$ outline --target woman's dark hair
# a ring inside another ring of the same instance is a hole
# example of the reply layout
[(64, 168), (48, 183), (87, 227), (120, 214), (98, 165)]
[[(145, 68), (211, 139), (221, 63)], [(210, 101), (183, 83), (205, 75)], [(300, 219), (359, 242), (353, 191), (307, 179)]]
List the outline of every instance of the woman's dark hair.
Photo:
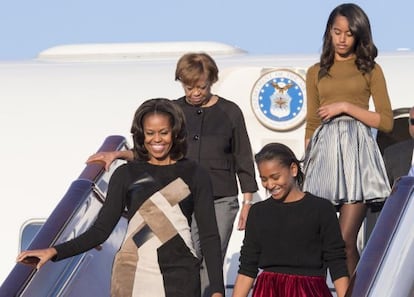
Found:
[(187, 53), (180, 58), (177, 63), (175, 75), (175, 80), (181, 81), (183, 83), (190, 86), (194, 86), (198, 82), (202, 76), (205, 76), (210, 84), (214, 84), (218, 79), (218, 68), (215, 62), (212, 57), (205, 53)]
[(289, 168), (293, 163), (297, 165), (298, 170), (296, 178), (299, 187), (303, 187), (302, 186), (304, 179), (304, 175), (301, 169), (301, 161), (297, 159), (295, 155), (291, 149), (285, 145), (280, 143), (269, 143), (262, 148), (255, 156), (255, 161), (257, 165), (264, 161), (268, 161), (275, 160), (279, 162), (283, 166)]
[(331, 13), (328, 19), (323, 39), (323, 44), (322, 53), (320, 59), (320, 68), (318, 76), (320, 79), (329, 74), (329, 70), (334, 63), (335, 51), (332, 43), (331, 30), (337, 16), (343, 16), (348, 20), (349, 28), (355, 39), (354, 50), (356, 57), (355, 63), (359, 71), (364, 74), (370, 73), (375, 65), (375, 58), (377, 57), (378, 51), (373, 41), (370, 23), (367, 15), (358, 5), (351, 3), (347, 3), (337, 6)]
[(170, 152), (171, 159), (178, 160), (186, 156), (187, 148), (185, 118), (181, 108), (179, 107), (169, 99), (161, 98), (157, 98), (148, 100), (141, 104), (135, 113), (131, 129), (134, 145), (133, 150), (135, 158), (141, 160), (149, 160), (150, 157), (144, 145), (144, 140), (145, 138), (143, 126), (143, 120), (147, 115), (162, 114), (167, 115), (169, 118), (172, 130), (172, 146)]

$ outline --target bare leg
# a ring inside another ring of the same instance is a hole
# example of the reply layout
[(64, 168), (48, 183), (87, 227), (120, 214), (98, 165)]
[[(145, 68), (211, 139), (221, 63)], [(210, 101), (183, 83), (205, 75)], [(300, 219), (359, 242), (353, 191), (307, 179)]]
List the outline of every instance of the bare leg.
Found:
[(357, 247), (357, 238), (359, 230), (366, 215), (367, 207), (364, 203), (354, 203), (352, 204), (346, 204), (342, 205), (339, 211), (339, 222), (341, 230), (342, 235), (345, 242), (345, 248), (347, 259), (347, 265), (349, 273), (351, 276), (354, 272), (360, 257)]

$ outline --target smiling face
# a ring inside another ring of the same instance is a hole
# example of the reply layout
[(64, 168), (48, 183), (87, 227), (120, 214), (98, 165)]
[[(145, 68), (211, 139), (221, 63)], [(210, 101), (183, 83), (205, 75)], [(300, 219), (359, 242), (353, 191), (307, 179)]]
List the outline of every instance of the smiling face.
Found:
[(331, 32), (330, 32), (332, 40), (332, 44), (335, 50), (335, 59), (340, 60), (348, 59), (354, 52), (355, 38), (352, 32), (350, 31), (348, 19), (345, 16), (337, 15), (334, 22), (332, 25)]
[(172, 127), (170, 122), (170, 118), (168, 115), (160, 113), (152, 113), (147, 115), (143, 119), (144, 143), (145, 148), (148, 152), (149, 158), (148, 162), (152, 164), (159, 165), (167, 165), (173, 163), (173, 161), (170, 156), (170, 152), (173, 142), (172, 131)]
[(289, 202), (295, 200), (294, 195), (298, 191), (295, 178), (298, 172), (298, 168), (296, 164), (292, 163), (290, 167), (284, 166), (276, 159), (270, 160), (264, 160), (258, 163), (258, 168), (261, 180), (262, 186), (271, 193), (272, 198), (285, 202)]

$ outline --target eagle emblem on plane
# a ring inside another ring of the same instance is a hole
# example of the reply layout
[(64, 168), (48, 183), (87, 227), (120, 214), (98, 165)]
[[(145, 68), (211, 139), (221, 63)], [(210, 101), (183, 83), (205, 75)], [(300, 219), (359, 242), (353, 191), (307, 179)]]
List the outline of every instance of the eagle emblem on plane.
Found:
[(306, 115), (306, 105), (305, 98), (306, 92), (305, 81), (301, 74), (295, 71), (287, 69), (275, 69), (264, 73), (256, 82), (251, 93), (251, 106), (258, 120), (265, 126), (276, 131), (285, 131), (290, 130), (303, 123)]

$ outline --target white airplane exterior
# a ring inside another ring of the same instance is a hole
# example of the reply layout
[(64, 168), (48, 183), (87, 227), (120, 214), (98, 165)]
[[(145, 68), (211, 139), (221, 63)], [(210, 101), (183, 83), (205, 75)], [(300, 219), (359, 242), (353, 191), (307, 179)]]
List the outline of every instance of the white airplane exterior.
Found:
[[(213, 87), (213, 92), (238, 104), (243, 111), (253, 151), (257, 152), (265, 143), (278, 141), (289, 145), (299, 157), (304, 155), (304, 121), (306, 114), (305, 76), (307, 68), (318, 61), (318, 54), (306, 55), (251, 55), (240, 49), (216, 42), (173, 42), (167, 43), (70, 45), (51, 48), (41, 52), (34, 60), (0, 62), (0, 125), (3, 139), (0, 150), (1, 178), (1, 192), (0, 225), (2, 229), (2, 259), (0, 269), (0, 284), (4, 281), (15, 265), (15, 258), (19, 252), (22, 226), (31, 222), (41, 221), (47, 218), (85, 167), (85, 159), (98, 149), (109, 135), (123, 135), (131, 145), (129, 130), (133, 115), (140, 103), (147, 99), (161, 97), (174, 99), (184, 95), (180, 83), (174, 81), (174, 73), (177, 60), (182, 54), (192, 51), (210, 53), (216, 61), (220, 70), (219, 80)], [(414, 69), (414, 52), (380, 53), (377, 61), (383, 68), (392, 105), (396, 118), (406, 118), (408, 110), (414, 103), (412, 96)], [(229, 247), (225, 262), (225, 282), (233, 285), (238, 266), (238, 254), (244, 233), (235, 229)], [(283, 99), (283, 105), (276, 106), (272, 104), (274, 97)], [(261, 189), (254, 199), (258, 200), (267, 197)], [(397, 137), (406, 133), (398, 127), (393, 130)], [(282, 87), (291, 82), (294, 86), (286, 91)]]

